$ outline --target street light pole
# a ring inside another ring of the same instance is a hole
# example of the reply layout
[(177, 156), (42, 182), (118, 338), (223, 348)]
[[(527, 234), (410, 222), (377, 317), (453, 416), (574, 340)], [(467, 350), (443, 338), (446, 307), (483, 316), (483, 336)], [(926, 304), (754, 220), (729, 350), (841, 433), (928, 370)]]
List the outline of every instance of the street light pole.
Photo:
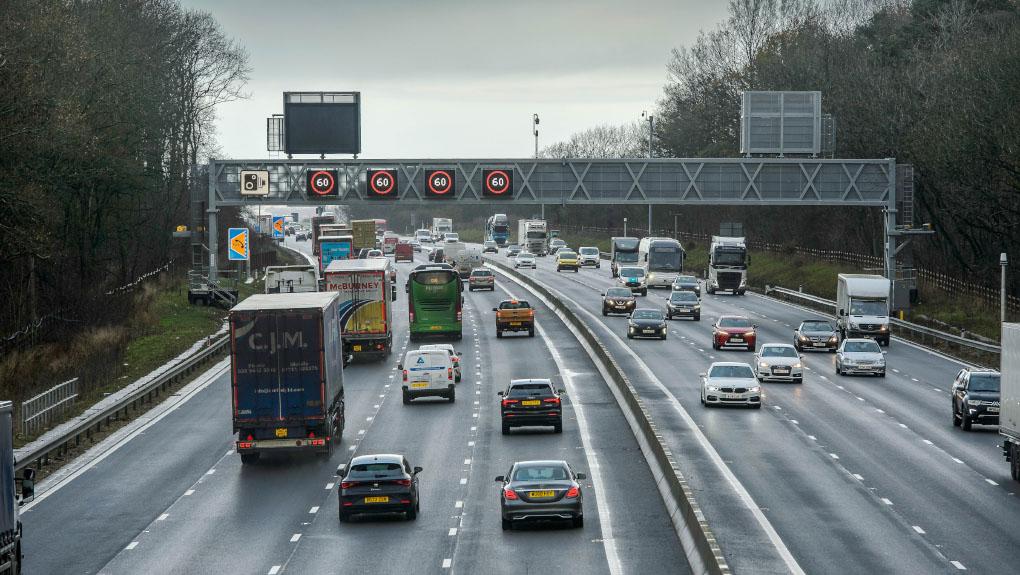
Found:
[(1006, 311), (1007, 307), (1006, 304), (1007, 300), (1006, 287), (1007, 266), (1008, 262), (1007, 258), (1007, 254), (1004, 252), (1000, 254), (1001, 277), (1000, 296), (1000, 321), (1004, 323), (1006, 320)]
[(539, 117), (536, 112), (533, 116), (533, 123), (534, 147), (534, 156), (537, 160), (539, 151), (538, 144), (538, 136), (539, 134), (537, 126), (538, 126), (540, 122)]
[(623, 219), (623, 236), (626, 237), (627, 235), (627, 219), (625, 216)]
[(652, 115), (647, 113), (647, 111), (642, 111), (642, 118), (645, 118), (648, 123), (648, 159), (653, 157), (652, 151), (654, 119)]

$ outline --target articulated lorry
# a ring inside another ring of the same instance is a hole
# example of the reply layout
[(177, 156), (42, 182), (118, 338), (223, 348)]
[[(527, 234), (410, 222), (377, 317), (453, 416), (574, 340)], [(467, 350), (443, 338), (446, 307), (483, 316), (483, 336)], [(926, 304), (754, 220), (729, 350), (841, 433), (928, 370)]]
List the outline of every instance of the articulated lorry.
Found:
[[(16, 478), (13, 444), (13, 405), (11, 401), (0, 401), (0, 491), (0, 566), (0, 573), (17, 574), (22, 573), (22, 524), (20, 520), (19, 508), (23, 501), (34, 498), (34, 486), (35, 470), (29, 467), (24, 469), (22, 478)], [(17, 483), (21, 483), (21, 495), (17, 493)]]
[(518, 223), (518, 243), (522, 249), (527, 251), (537, 256), (546, 256), (548, 253), (548, 230), (546, 221), (539, 219), (521, 219)]
[(309, 264), (302, 265), (280, 266), (266, 266), (265, 293), (297, 293), (318, 291), (317, 277), (315, 267)]
[(730, 291), (737, 295), (744, 295), (747, 287), (747, 272), (749, 260), (747, 253), (745, 237), (712, 236), (709, 253), (709, 265), (706, 276), (706, 290), (710, 295), (720, 291)]
[(876, 339), (880, 345), (888, 346), (890, 342), (890, 295), (891, 281), (883, 276), (862, 274), (839, 274), (837, 288), (837, 322), (842, 340), (851, 337), (863, 337)]
[(1003, 323), (1001, 335), (1000, 382), (1000, 401), (999, 432), (1003, 439), (1003, 453), (1010, 466), (1011, 475), (1014, 480), (1020, 481), (1020, 323)]
[(505, 246), (509, 241), (510, 234), (509, 227), (509, 221), (506, 214), (495, 214), (487, 219), (485, 227), (485, 241), (494, 241), (500, 247)]
[(397, 298), (393, 288), (388, 261), (383, 259), (355, 259), (351, 260), (337, 260), (330, 263), (324, 274), (324, 290), (338, 294), (338, 311), (345, 355), (351, 355), (355, 357), (370, 356), (376, 359), (382, 359), (391, 353), (393, 336), (392, 307), (391, 302)]
[(431, 231), (433, 240), (438, 242), (443, 240), (445, 234), (448, 233), (453, 232), (452, 219), (446, 218), (433, 218)]
[(318, 256), (318, 239), (320, 235), (320, 226), (324, 224), (331, 224), (335, 222), (335, 217), (331, 214), (327, 215), (315, 216), (311, 218), (311, 232), (312, 252), (313, 256)]
[(343, 352), (341, 340), (338, 294), (329, 292), (287, 294), (255, 294), (231, 309), (229, 313), (233, 431), (237, 434), (236, 449), (244, 464), (255, 463), (264, 452), (309, 451), (328, 457), (340, 442), (344, 424)]
[(355, 255), (362, 249), (375, 249), (377, 246), (375, 230), (375, 219), (371, 220), (354, 220), (351, 222), (352, 228), (353, 246)]

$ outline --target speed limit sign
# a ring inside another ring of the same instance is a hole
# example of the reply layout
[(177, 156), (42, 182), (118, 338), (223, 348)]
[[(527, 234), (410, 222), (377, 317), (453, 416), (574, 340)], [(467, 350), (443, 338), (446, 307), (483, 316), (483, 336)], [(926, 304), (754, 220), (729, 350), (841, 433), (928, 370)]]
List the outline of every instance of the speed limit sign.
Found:
[(454, 172), (452, 169), (434, 169), (425, 171), (426, 193), (426, 198), (439, 199), (455, 198), (456, 194)]
[(310, 198), (335, 198), (339, 196), (339, 187), (337, 184), (337, 170), (308, 170), (306, 176), (306, 182), (307, 196)]
[(511, 199), (513, 196), (513, 189), (512, 170), (508, 169), (487, 169), (483, 171), (483, 196), (491, 198), (504, 198)]
[(367, 170), (367, 192), (366, 196), (370, 198), (397, 198), (398, 194), (397, 177), (397, 169), (375, 169), (373, 170)]

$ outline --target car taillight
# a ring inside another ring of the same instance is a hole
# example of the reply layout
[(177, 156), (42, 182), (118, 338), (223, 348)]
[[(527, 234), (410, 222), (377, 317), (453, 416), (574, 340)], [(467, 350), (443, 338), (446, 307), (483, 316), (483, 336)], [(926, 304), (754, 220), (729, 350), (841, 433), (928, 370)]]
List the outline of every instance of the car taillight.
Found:
[(507, 407), (513, 404), (515, 404), (519, 402), (519, 400), (513, 399), (503, 399), (501, 403), (503, 407)]
[(249, 449), (253, 447), (253, 442), (247, 441), (249, 442), (243, 442), (243, 441), (237, 443), (237, 448), (240, 449)]
[(411, 484), (411, 480), (409, 479), (399, 479), (393, 481), (394, 484), (404, 486), (410, 486)]
[(548, 398), (544, 400), (545, 403), (556, 404), (560, 404), (560, 399), (556, 397), (552, 397), (554, 398)]
[(504, 491), (504, 497), (509, 500), (517, 500), (518, 496), (515, 491), (509, 488), (505, 488)]
[(402, 373), (404, 383), (405, 382), (407, 382), (408, 378), (408, 370), (404, 369)]
[(448, 368), (448, 379), (452, 380), (453, 378), (453, 370), (452, 368)]
[(567, 498), (575, 498), (579, 496), (579, 488), (575, 486), (576, 487), (571, 487), (567, 492), (565, 496)]
[(348, 489), (359, 485), (361, 483), (354, 481), (343, 481), (340, 485), (342, 489)]

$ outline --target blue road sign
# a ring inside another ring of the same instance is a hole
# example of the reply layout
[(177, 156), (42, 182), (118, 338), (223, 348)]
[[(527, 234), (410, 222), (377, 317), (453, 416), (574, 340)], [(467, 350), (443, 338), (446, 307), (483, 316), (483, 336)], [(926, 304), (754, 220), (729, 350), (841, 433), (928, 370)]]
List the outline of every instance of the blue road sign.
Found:
[(228, 259), (234, 261), (245, 261), (249, 259), (250, 250), (249, 249), (249, 230), (246, 228), (228, 228)]
[(272, 238), (284, 238), (285, 236), (284, 226), (285, 218), (284, 216), (272, 216)]

